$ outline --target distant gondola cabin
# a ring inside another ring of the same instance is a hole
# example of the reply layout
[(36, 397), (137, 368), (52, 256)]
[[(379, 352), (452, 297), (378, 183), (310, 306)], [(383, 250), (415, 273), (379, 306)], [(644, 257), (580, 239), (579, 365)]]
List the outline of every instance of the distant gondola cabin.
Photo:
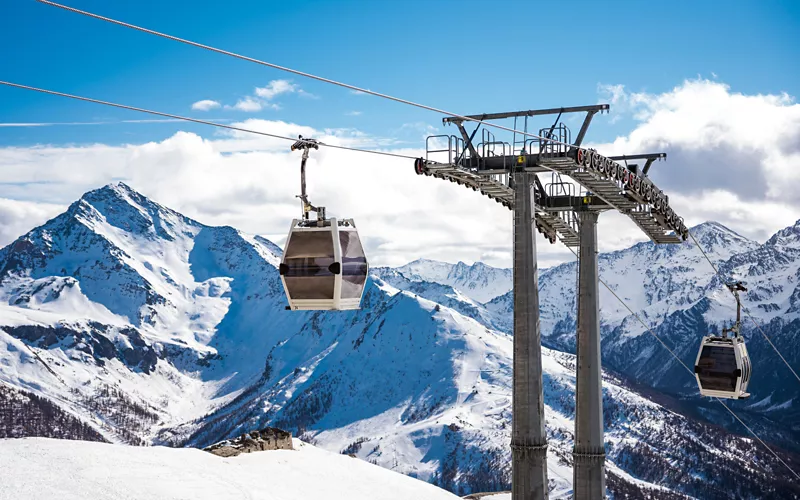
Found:
[(695, 374), (700, 391), (702, 395), (722, 398), (737, 399), (750, 397), (746, 391), (751, 375), (751, 365), (743, 337), (738, 336), (732, 337), (706, 336), (701, 343), (695, 365)]

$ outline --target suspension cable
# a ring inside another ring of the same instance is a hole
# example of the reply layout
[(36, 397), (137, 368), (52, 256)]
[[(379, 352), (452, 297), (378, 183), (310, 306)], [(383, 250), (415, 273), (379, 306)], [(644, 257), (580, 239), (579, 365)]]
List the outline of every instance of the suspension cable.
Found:
[[(250, 57), (153, 30), (71, 7), (48, 0), (36, 0), (41, 3), (82, 15), (164, 38), (225, 55), (293, 74), (338, 86), (362, 93), (367, 94), (405, 104), (466, 121), (474, 122), (478, 124), (538, 139), (542, 141), (565, 146), (569, 148), (577, 147), (569, 143), (512, 128), (458, 114), (442, 109), (433, 107), (341, 82)], [(540, 165), (546, 169), (561, 176), (555, 168), (545, 165)], [(596, 197), (612, 205), (603, 195), (595, 193)], [(416, 159), (412, 157), (383, 153), (387, 155)]]
[(566, 146), (571, 148), (575, 145), (554, 139), (522, 131), (462, 115), (441, 109), (359, 87), (298, 70), (250, 57), (153, 30), (78, 9), (47, 0), (36, 0), (42, 3), (82, 15), (164, 38), (225, 55), (233, 57), (304, 77), (349, 89), (358, 92), (371, 95), (445, 115), (462, 120), (476, 123), (552, 143)]
[[(800, 377), (796, 371), (791, 366), (786, 359), (771, 340), (766, 334), (761, 326), (751, 314), (749, 310), (746, 306), (742, 305), (742, 309), (768, 343), (799, 382), (800, 382)], [(716, 275), (725, 283), (725, 277), (720, 273), (719, 269), (710, 258), (693, 234), (689, 231), (687, 231), (692, 240), (713, 269)]]
[[(646, 324), (639, 314), (633, 311), (621, 297), (604, 281), (598, 277), (599, 282), (628, 310), (663, 347), (668, 351), (689, 374), (691, 377), (695, 377), (694, 373), (660, 337), (654, 332), (650, 326)], [(796, 472), (771, 448), (757, 435), (753, 429), (749, 426), (726, 404), (719, 397), (712, 398), (720, 404), (746, 429), (782, 464), (800, 481), (800, 475)], [(567, 247), (575, 256), (578, 260), (578, 255), (572, 247)]]
[[(4, 81), (0, 81), (1, 86), (2, 85), (34, 91), (46, 94), (54, 95), (103, 105), (181, 120), (206, 125), (237, 131), (249, 133), (295, 142), (297, 138), (289, 137), (215, 122), (203, 120), (167, 113), (151, 110), (80, 96), (45, 89)], [(337, 149), (382, 155), (407, 159), (417, 159), (417, 157), (389, 152), (336, 145), (318, 142), (320, 146)]]
[[(4, 85), (17, 88), (89, 102), (134, 111), (196, 123), (221, 128), (260, 135), (294, 142), (298, 139), (220, 123), (193, 118), (157, 111), (80, 96), (26, 85), (9, 82), (0, 80), (0, 85)], [(419, 157), (412, 156), (371, 149), (363, 149), (317, 142), (319, 146), (343, 150), (367, 153), (414, 160), (417, 160)], [(546, 169), (558, 174), (555, 168), (544, 165), (541, 165)], [(605, 199), (600, 195), (596, 195), (599, 199)]]

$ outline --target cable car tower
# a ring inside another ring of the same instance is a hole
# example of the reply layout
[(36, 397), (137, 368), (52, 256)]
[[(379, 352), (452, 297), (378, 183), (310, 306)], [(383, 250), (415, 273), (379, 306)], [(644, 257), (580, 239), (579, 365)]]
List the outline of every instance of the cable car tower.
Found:
[[(605, 479), (602, 404), (597, 247), (597, 220), (601, 212), (615, 210), (627, 216), (654, 242), (660, 244), (680, 243), (688, 238), (688, 231), (683, 221), (669, 205), (668, 197), (647, 177), (654, 161), (666, 158), (664, 152), (608, 157), (581, 145), (594, 115), (609, 109), (607, 104), (586, 106), (522, 111), (444, 118), (442, 123), (456, 125), (459, 135), (438, 135), (426, 139), (426, 157), (415, 161), (415, 173), (450, 181), (479, 192), (514, 211), (514, 253), (513, 262), (514, 328), (512, 448), (512, 500), (546, 499), (548, 495), (546, 455), (547, 449), (543, 398), (536, 245), (533, 227), (553, 244), (559, 239), (569, 247), (578, 247), (579, 264), (577, 339), (576, 411), (574, 449), (574, 497), (580, 500), (605, 498)], [(463, 118), (483, 121), (513, 119), (515, 131), (509, 141), (497, 140), (494, 134), (479, 124), (470, 134)], [(566, 113), (587, 113), (574, 142), (568, 127), (560, 119)], [(539, 129), (535, 138), (527, 135), (529, 118), (558, 115), (549, 127)], [(550, 183), (543, 184), (539, 176), (550, 174)], [(642, 169), (628, 161), (645, 161)], [(475, 138), (480, 128), (480, 141)]]

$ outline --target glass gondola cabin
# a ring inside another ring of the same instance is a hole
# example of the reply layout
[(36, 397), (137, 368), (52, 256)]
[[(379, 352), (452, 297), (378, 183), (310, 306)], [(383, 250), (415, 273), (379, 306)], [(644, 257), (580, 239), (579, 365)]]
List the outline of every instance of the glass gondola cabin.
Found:
[(695, 374), (700, 391), (702, 395), (723, 398), (737, 399), (750, 397), (746, 390), (750, 380), (752, 368), (743, 337), (737, 336), (731, 337), (707, 336), (703, 338), (697, 357), (695, 365)]
[(332, 218), (319, 223), (294, 219), (286, 242), (282, 261), (280, 265), (280, 274), (289, 304), (288, 309), (295, 310), (350, 310), (359, 308), (368, 272), (368, 263), (357, 231), (352, 219), (339, 220)]

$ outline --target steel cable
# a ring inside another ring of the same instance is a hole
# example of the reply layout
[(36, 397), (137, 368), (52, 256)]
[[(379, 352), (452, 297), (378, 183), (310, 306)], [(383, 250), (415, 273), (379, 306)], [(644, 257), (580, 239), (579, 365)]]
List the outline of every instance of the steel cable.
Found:
[(537, 138), (550, 143), (564, 145), (571, 148), (572, 144), (503, 126), (458, 114), (445, 110), (407, 100), (312, 74), (225, 50), (135, 25), (71, 7), (48, 0), (36, 0), (42, 3), (75, 13), (164, 38), (236, 58), (300, 76), (349, 89), (350, 90), (367, 94), (438, 113), (462, 120), (469, 121), (529, 137)]
[[(662, 346), (666, 349), (693, 378), (696, 377), (694, 373), (677, 355), (643, 320), (640, 315), (632, 310), (616, 292), (607, 284), (603, 280), (598, 278), (599, 282), (629, 311)], [(796, 472), (771, 448), (757, 435), (753, 429), (749, 426), (727, 405), (719, 397), (712, 398), (720, 404), (746, 429), (782, 464), (800, 481), (800, 475)], [(577, 254), (572, 248), (568, 247), (573, 254), (578, 258)]]
[[(764, 338), (799, 382), (800, 382), (800, 377), (766, 334), (761, 326), (750, 313), (748, 308), (742, 305), (742, 309), (759, 331)], [(688, 232), (693, 241), (702, 254), (712, 267), (716, 275), (725, 283), (725, 279), (720, 272), (718, 268), (710, 258), (693, 234)]]
[[(35, 87), (4, 81), (0, 81), (1, 85), (24, 89), (93, 103), (160, 116), (242, 132), (248, 133), (295, 142), (297, 138), (290, 137), (219, 123), (141, 108), (80, 96)], [(363, 149), (317, 142), (321, 146), (337, 149), (389, 156), (407, 159), (417, 159), (417, 157), (375, 150)]]

